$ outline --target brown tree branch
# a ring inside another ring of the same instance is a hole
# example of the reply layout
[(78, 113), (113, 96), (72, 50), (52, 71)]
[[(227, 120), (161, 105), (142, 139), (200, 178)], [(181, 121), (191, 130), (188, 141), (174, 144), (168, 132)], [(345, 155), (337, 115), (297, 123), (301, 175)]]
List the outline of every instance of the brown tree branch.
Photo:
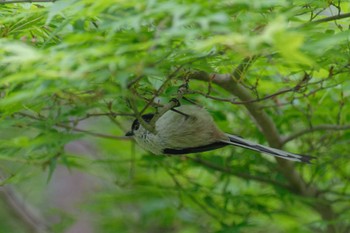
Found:
[[(254, 99), (249, 90), (239, 83), (243, 79), (242, 75), (246, 73), (246, 69), (248, 69), (251, 64), (252, 59), (248, 58), (243, 60), (242, 64), (233, 71), (233, 74), (209, 74), (203, 71), (194, 72), (190, 74), (190, 78), (209, 82), (213, 82), (233, 95), (237, 96), (241, 101), (246, 102), (245, 106), (258, 125), (265, 137), (271, 147), (280, 149), (283, 145), (283, 141), (277, 129), (275, 124), (265, 111), (261, 107), (257, 102), (249, 102)], [(333, 233), (337, 232), (336, 219), (338, 218), (332, 208), (332, 205), (326, 200), (318, 196), (320, 191), (313, 185), (308, 185), (297, 171), (296, 171), (292, 162), (278, 158), (276, 158), (279, 170), (288, 181), (294, 192), (301, 196), (314, 198), (314, 202), (310, 205), (321, 215), (324, 220), (328, 222), (328, 232)]]
[[(247, 89), (240, 85), (232, 79), (231, 75), (227, 74), (216, 74), (214, 79), (212, 81), (221, 87), (239, 98), (241, 101), (246, 102), (245, 106), (258, 125), (264, 135), (270, 146), (280, 149), (283, 144), (280, 136), (274, 123), (264, 110), (260, 108), (259, 103), (249, 102), (254, 99)], [(300, 176), (295, 170), (292, 162), (277, 158), (276, 159), (279, 165), (281, 171), (288, 180), (296, 193), (304, 193), (306, 190), (306, 184)], [(209, 81), (210, 74), (204, 72), (194, 72), (191, 78), (205, 81)]]
[(49, 225), (46, 220), (42, 217), (40, 215), (36, 209), (35, 209), (22, 199), (18, 193), (11, 187), (8, 185), (5, 187), (0, 187), (0, 196), (4, 201), (9, 208), (8, 209), (15, 217), (27, 230), (27, 232), (34, 233), (49, 233)]

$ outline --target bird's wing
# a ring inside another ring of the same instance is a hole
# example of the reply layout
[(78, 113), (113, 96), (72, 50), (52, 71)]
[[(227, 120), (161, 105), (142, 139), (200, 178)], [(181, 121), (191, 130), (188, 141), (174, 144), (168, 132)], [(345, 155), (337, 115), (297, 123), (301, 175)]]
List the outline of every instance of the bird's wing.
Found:
[(220, 142), (215, 142), (207, 145), (195, 147), (190, 147), (186, 148), (176, 149), (167, 148), (163, 150), (163, 153), (166, 154), (171, 154), (175, 155), (182, 154), (196, 153), (208, 151), (217, 149), (228, 145), (228, 143), (219, 141)]
[(315, 157), (304, 155), (297, 154), (288, 152), (274, 148), (269, 147), (258, 144), (244, 139), (240, 137), (234, 135), (226, 134), (228, 138), (228, 140), (224, 139), (225, 140), (221, 140), (222, 142), (240, 147), (256, 151), (285, 159), (295, 161), (307, 163), (310, 163), (311, 160), (315, 158)]

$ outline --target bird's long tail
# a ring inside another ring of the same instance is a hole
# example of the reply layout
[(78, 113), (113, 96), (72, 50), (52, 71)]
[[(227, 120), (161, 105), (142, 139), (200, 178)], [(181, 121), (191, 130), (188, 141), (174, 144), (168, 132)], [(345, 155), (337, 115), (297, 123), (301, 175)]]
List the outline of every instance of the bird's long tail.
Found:
[(277, 157), (289, 160), (307, 163), (311, 163), (310, 161), (316, 157), (314, 157), (305, 155), (301, 155), (292, 153), (277, 149), (261, 145), (244, 139), (240, 137), (228, 134), (225, 135), (229, 137), (229, 141), (225, 140), (222, 140), (222, 142), (244, 148), (252, 150), (271, 155)]

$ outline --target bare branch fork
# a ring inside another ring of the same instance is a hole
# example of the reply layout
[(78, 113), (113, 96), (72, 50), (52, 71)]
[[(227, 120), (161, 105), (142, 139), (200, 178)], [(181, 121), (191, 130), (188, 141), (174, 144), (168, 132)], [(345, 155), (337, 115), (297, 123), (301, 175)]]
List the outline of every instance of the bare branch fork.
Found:
[(163, 115), (168, 111), (179, 105), (179, 101), (183, 98), (184, 95), (188, 93), (188, 78), (184, 79), (184, 83), (179, 89), (176, 98), (173, 98), (177, 101), (171, 101), (167, 104), (161, 105), (162, 107), (157, 111), (153, 117), (150, 122), (146, 122), (142, 117), (142, 115), (150, 106), (155, 104), (154, 101), (165, 89), (168, 83), (182, 70), (185, 65), (188, 65), (196, 61), (207, 58), (216, 54), (210, 52), (210, 53), (204, 56), (199, 57), (187, 63), (178, 66), (175, 70), (170, 73), (160, 87), (156, 90), (151, 99), (147, 101), (147, 103), (141, 111), (137, 109), (134, 97), (138, 94), (133, 87), (138, 81), (140, 81), (143, 76), (141, 75), (135, 79), (131, 81), (128, 85), (128, 87), (131, 91), (133, 93), (132, 98), (128, 99), (129, 104), (133, 111), (136, 117), (142, 126), (150, 132), (155, 133), (156, 131), (155, 126), (155, 122)]
[[(156, 133), (155, 125), (156, 121), (168, 111), (178, 106), (179, 106), (179, 102), (187, 92), (187, 84), (183, 84), (185, 85), (180, 86), (176, 98), (174, 98), (168, 103), (164, 105), (157, 111), (153, 117), (150, 122), (145, 122), (144, 118), (143, 120), (141, 113), (146, 109), (145, 107), (143, 111), (139, 112), (138, 111), (134, 102), (129, 100), (129, 103), (132, 108), (134, 113), (135, 113), (136, 117), (144, 128), (153, 133)], [(154, 97), (153, 99), (148, 102), (148, 103), (152, 103), (153, 100), (154, 102)]]
[(136, 90), (132, 87), (139, 81), (140, 81), (143, 76), (141, 75), (130, 83), (128, 84), (128, 88), (130, 89), (133, 94), (128, 100), (128, 102), (134, 113), (136, 118), (144, 128), (153, 133), (155, 133), (155, 127), (154, 125), (156, 120), (160, 118), (165, 112), (172, 108), (176, 106), (176, 103), (172, 101), (161, 110), (161, 114), (157, 113), (150, 122), (146, 122), (142, 117), (142, 115), (153, 103), (154, 105), (154, 100), (163, 92), (166, 86), (170, 81), (170, 80), (176, 76), (178, 72), (182, 69), (185, 64), (183, 64), (175, 69), (174, 71), (170, 73), (166, 79), (162, 84), (155, 92), (152, 97), (147, 103), (141, 111), (138, 111), (135, 101), (134, 97), (136, 94)]

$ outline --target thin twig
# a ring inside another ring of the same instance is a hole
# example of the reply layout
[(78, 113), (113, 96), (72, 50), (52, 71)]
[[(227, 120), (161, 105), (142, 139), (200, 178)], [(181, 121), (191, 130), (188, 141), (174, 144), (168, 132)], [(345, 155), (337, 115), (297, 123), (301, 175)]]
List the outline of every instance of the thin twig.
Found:
[(111, 118), (111, 117), (114, 118), (118, 116), (127, 116), (134, 117), (135, 115), (131, 113), (118, 113), (110, 112), (108, 113), (88, 113), (84, 116), (83, 117), (71, 120), (63, 121), (64, 123), (79, 122), (87, 119), (93, 117), (98, 117), (105, 116)]
[[(54, 125), (61, 128), (63, 128), (77, 132), (81, 132), (92, 136), (109, 139), (120, 140), (130, 140), (130, 137), (122, 136), (116, 136), (93, 132), (82, 129), (59, 123), (58, 123)], [(35, 120), (42, 121), (46, 120), (46, 118), (42, 117), (37, 117), (26, 113), (20, 112), (19, 112), (15, 114), (20, 115), (22, 115), (21, 116), (30, 118)]]
[(124, 136), (116, 136), (110, 135), (99, 133), (97, 133), (82, 129), (76, 127), (72, 127), (67, 125), (61, 124), (56, 124), (56, 126), (77, 132), (85, 133), (86, 134), (96, 137), (108, 139), (119, 140), (130, 140), (130, 137)]
[(249, 103), (260, 102), (286, 93), (295, 91), (295, 88), (291, 88), (289, 89), (285, 89), (269, 95), (267, 95), (264, 97), (250, 100), (244, 101), (235, 101), (234, 99), (230, 98), (224, 98), (212, 96), (209, 95), (200, 91), (193, 90), (189, 91), (189, 94), (199, 94), (207, 98), (215, 100), (224, 102), (228, 102), (232, 104), (239, 105), (244, 105)]
[(183, 65), (182, 65), (177, 68), (170, 74), (168, 76), (164, 82), (162, 84), (157, 90), (154, 94), (150, 101), (144, 107), (140, 112), (141, 116), (143, 114), (154, 101), (154, 99), (160, 95), (164, 90), (169, 81), (176, 76), (177, 73), (182, 69), (185, 64)]
[(202, 204), (197, 198), (192, 195), (192, 191), (190, 192), (186, 191), (180, 183), (176, 177), (175, 174), (172, 173), (169, 168), (165, 166), (165, 169), (169, 175), (172, 179), (178, 189), (179, 189), (183, 192), (185, 192), (190, 199), (196, 204), (207, 214), (213, 218), (221, 222), (222, 224), (222, 222), (221, 218), (214, 213), (213, 213), (208, 209), (207, 205)]
[(155, 125), (156, 121), (163, 115), (168, 111), (171, 109), (172, 109), (178, 105), (180, 100), (182, 99), (183, 95), (187, 93), (188, 89), (186, 88), (188, 88), (187, 84), (184, 84), (184, 86), (180, 87), (178, 91), (177, 96), (175, 99), (175, 101), (171, 101), (167, 104), (162, 107), (154, 116), (150, 122), (149, 124), (151, 125)]
[(304, 129), (289, 136), (283, 139), (282, 142), (283, 145), (290, 141), (291, 141), (297, 138), (306, 134), (311, 133), (317, 131), (335, 131), (350, 130), (350, 125), (319, 125), (317, 126), (313, 126), (312, 128)]
[(234, 69), (232, 73), (232, 77), (234, 78), (237, 83), (240, 83), (242, 79), (245, 75), (246, 72), (249, 68), (259, 56), (257, 55), (253, 56), (252, 56), (244, 58), (242, 62)]
[(262, 176), (254, 176), (250, 174), (247, 173), (237, 172), (229, 168), (220, 166), (217, 165), (204, 160), (198, 157), (194, 157), (184, 156), (188, 159), (196, 163), (203, 165), (208, 168), (218, 171), (228, 174), (247, 180), (252, 180), (259, 181), (259, 182), (271, 184), (278, 187), (291, 191), (290, 187), (283, 183), (266, 178)]
[(350, 17), (350, 13), (344, 13), (346, 14), (341, 14), (332, 16), (317, 20), (311, 22), (308, 24), (312, 23), (310, 24), (319, 23), (327, 22), (331, 21), (338, 20), (346, 18), (349, 18)]

